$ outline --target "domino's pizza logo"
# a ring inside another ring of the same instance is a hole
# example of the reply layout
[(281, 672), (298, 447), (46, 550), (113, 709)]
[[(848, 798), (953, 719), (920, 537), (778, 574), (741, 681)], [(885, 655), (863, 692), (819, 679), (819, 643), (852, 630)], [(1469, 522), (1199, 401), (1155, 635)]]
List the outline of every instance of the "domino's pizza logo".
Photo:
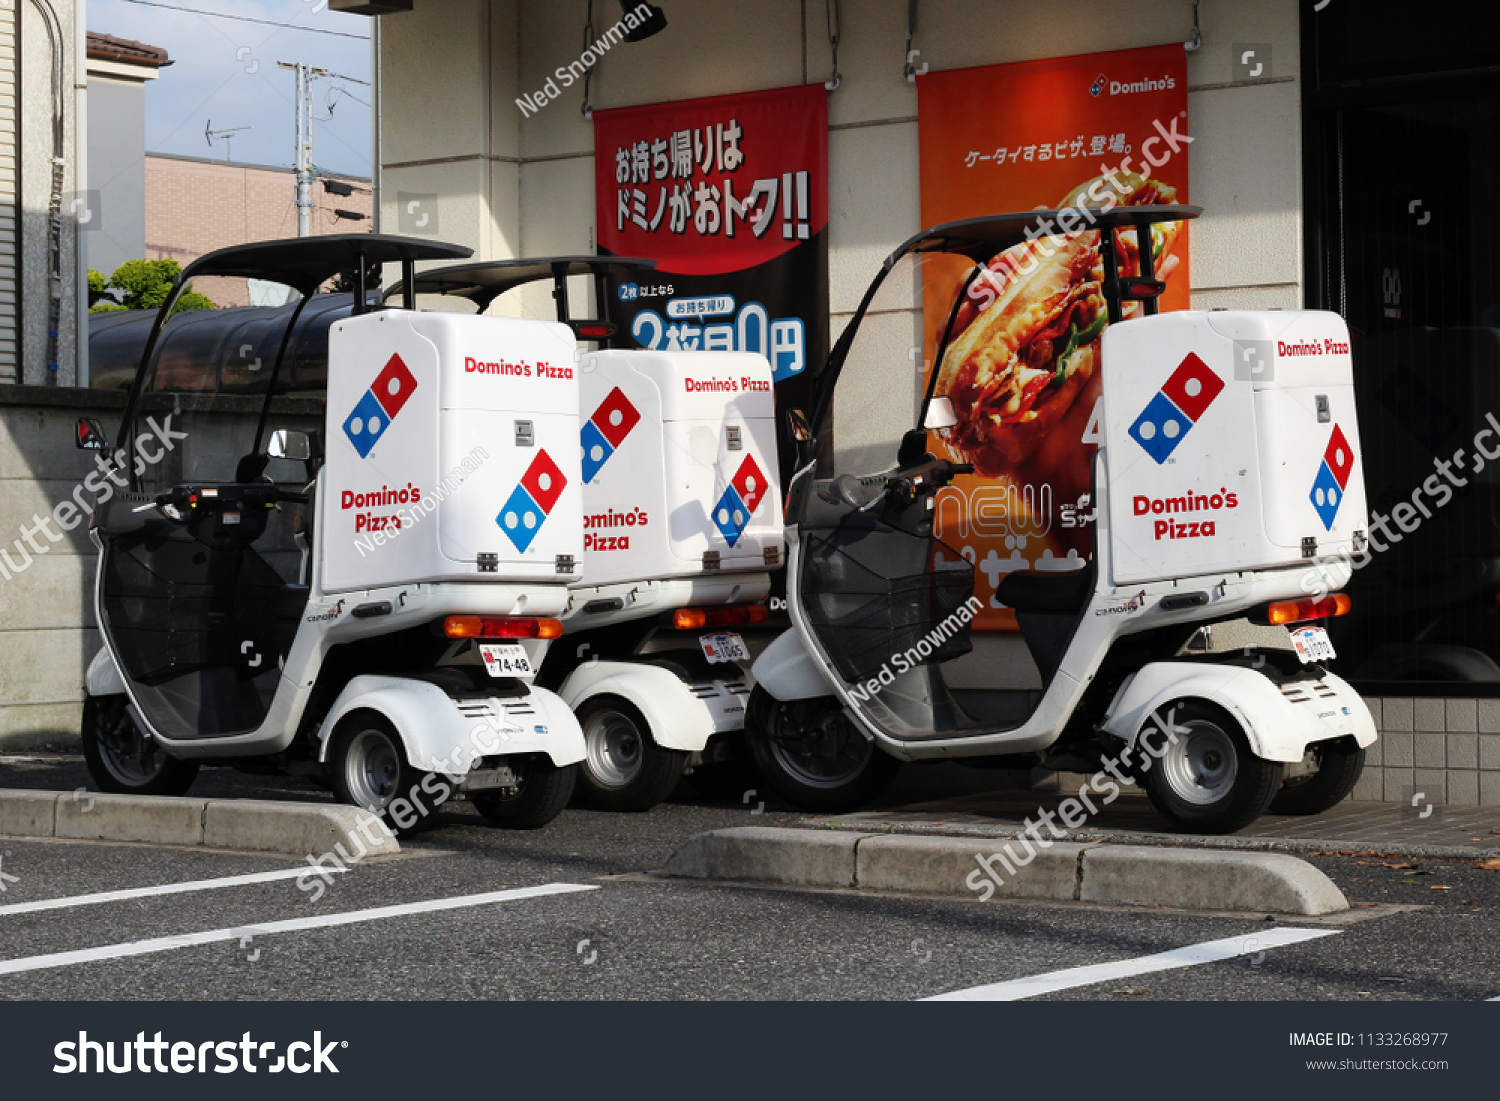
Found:
[(766, 477), (752, 456), (747, 455), (727, 488), (714, 508), (712, 519), (731, 548), (735, 546), (768, 487)]
[(393, 354), (373, 383), (356, 405), (343, 425), (343, 430), (361, 458), (365, 458), (409, 399), (417, 386), (417, 381), (400, 356)]
[(1335, 424), (1310, 496), (1314, 508), (1327, 530), (1331, 530), (1351, 474), (1354, 460), (1352, 449), (1339, 426)]
[(620, 388), (615, 386), (581, 429), (582, 461), (582, 478), (585, 483), (590, 483), (640, 419), (640, 414)]
[(1196, 354), (1189, 353), (1127, 431), (1158, 464), (1163, 464), (1226, 385)]
[(545, 450), (540, 449), (496, 518), (497, 524), (520, 552), (524, 553), (529, 547), (566, 486), (566, 478)]
[(1096, 98), (1101, 95), (1107, 85), (1107, 78), (1104, 74), (1100, 74), (1096, 79), (1089, 89), (1090, 95)]

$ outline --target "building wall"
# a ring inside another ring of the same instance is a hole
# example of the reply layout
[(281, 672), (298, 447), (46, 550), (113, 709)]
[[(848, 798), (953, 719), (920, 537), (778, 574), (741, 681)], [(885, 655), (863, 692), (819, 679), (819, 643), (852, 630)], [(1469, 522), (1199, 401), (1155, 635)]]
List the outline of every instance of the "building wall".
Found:
[(44, 20), (32, 2), (12, 4), (0, 10), (5, 16), (18, 10), (21, 22), (20, 79), (21, 228), (22, 236), (21, 286), (22, 344), (21, 382), (44, 385), (48, 372), (48, 339), (51, 291), (49, 283), (49, 206), (52, 189), (53, 134), (52, 125), (54, 95), (62, 96), (64, 127), (64, 157), (62, 247), (57, 386), (76, 386), (76, 348), (79, 252), (73, 202), (82, 186), (78, 179), (75, 84), (79, 79), (75, 0), (49, 0), (62, 23), (63, 86), (53, 87), (51, 50)]
[[(382, 229), (398, 232), (398, 195), (436, 195), (440, 237), (469, 244), (484, 258), (594, 251), (593, 126), (582, 116), (580, 83), (527, 119), (513, 101), (579, 56), (584, 5), (543, 0), (419, 0), (414, 11), (380, 18)], [(1191, 237), (1194, 306), (1301, 306), (1302, 248), (1297, 6), (1293, 0), (1244, 0), (1201, 8), (1203, 46), (1188, 55), (1192, 201), (1207, 208)], [(916, 87), (902, 78), (905, 6), (880, 0), (843, 0), (838, 88), (830, 94), (830, 281), (836, 331), (881, 257), (919, 226)], [(597, 109), (825, 81), (832, 73), (823, 4), (791, 0), (701, 0), (671, 7), (668, 30), (644, 42), (614, 46), (595, 69), (590, 98)], [(1183, 41), (1191, 36), (1191, 5), (1157, 0), (1077, 0), (1061, 20), (1054, 2), (1018, 0), (1002, 5), (929, 0), (920, 6), (915, 62), (940, 70)], [(1241, 41), (1272, 45), (1271, 80), (1235, 81), (1232, 48)], [(596, 4), (595, 33), (605, 30), (619, 9)], [(548, 311), (544, 292), (526, 300), (527, 313)]]
[(145, 101), (144, 82), (90, 74), (88, 80), (88, 188), (98, 194), (100, 208), (95, 214), (97, 220), (84, 227), (82, 235), (87, 265), (108, 276), (124, 261), (146, 257)]
[[(295, 175), (288, 169), (155, 154), (145, 156), (145, 253), (150, 259), (171, 258), (185, 266), (192, 260), (218, 248), (255, 241), (296, 236)], [(314, 184), (313, 235), (369, 231), (372, 206), (368, 180), (335, 176), (368, 190), (347, 196), (333, 196)], [(215, 278), (195, 281), (195, 289), (206, 294), (220, 307), (249, 305), (245, 280)], [(335, 220), (334, 207), (365, 214), (365, 221)]]

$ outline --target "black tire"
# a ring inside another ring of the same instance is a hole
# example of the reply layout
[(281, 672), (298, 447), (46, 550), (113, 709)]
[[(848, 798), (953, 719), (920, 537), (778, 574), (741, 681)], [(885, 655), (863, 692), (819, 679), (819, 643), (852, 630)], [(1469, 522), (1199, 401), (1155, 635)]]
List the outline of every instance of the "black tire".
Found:
[(745, 735), (750, 754), (761, 777), (773, 790), (800, 809), (821, 813), (843, 813), (857, 810), (876, 798), (894, 779), (900, 763), (875, 746), (844, 712), (841, 704), (833, 696), (783, 704), (757, 685), (752, 691), (747, 711)]
[(603, 695), (586, 700), (575, 712), (585, 739), (586, 757), (578, 768), (576, 793), (589, 805), (606, 810), (632, 812), (646, 811), (666, 800), (681, 778), (689, 754), (657, 746), (647, 721), (637, 708), (618, 696)]
[(399, 733), (387, 717), (371, 709), (359, 709), (346, 714), (334, 728), (325, 764), (332, 789), (339, 802), (359, 806), (379, 816), (398, 837), (409, 837), (434, 824), (443, 805), (453, 794), (452, 784), (440, 774), (417, 770), (408, 762)]
[(1332, 807), (1349, 795), (1361, 776), (1366, 754), (1351, 736), (1309, 747), (1317, 758), (1315, 771), (1286, 781), (1270, 802), (1269, 813), (1288, 815), (1314, 815)]
[(1184, 831), (1209, 834), (1232, 833), (1250, 824), (1265, 811), (1282, 783), (1283, 765), (1256, 757), (1241, 726), (1223, 708), (1191, 699), (1164, 706), (1156, 712), (1176, 729), (1172, 740), (1153, 726), (1139, 737), (1133, 763), (1150, 800), (1160, 814)]
[(121, 694), (101, 697), (86, 696), (82, 713), (81, 738), (87, 768), (98, 790), (105, 793), (180, 796), (187, 794), (198, 773), (200, 764), (171, 757), (139, 729), (129, 713), (127, 697)]
[(559, 815), (567, 805), (575, 787), (579, 766), (573, 765), (558, 768), (543, 756), (521, 763), (511, 763), (519, 775), (520, 784), (517, 793), (487, 792), (472, 796), (473, 805), (490, 823), (512, 829), (536, 829), (545, 826)]

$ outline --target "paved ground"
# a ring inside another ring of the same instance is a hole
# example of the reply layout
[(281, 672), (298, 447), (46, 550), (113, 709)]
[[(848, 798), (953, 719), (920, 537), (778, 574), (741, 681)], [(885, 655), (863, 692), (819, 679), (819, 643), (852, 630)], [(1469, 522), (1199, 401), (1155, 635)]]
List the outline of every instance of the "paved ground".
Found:
[[(1269, 921), (1262, 915), (1226, 916), (1053, 904), (985, 903), (663, 881), (649, 877), (680, 841), (701, 830), (744, 824), (787, 825), (804, 820), (774, 803), (714, 803), (686, 797), (642, 815), (615, 815), (572, 809), (543, 831), (516, 833), (491, 828), (463, 807), (397, 858), (360, 863), (332, 880), (317, 902), (291, 878), (249, 883), (231, 877), (295, 871), (297, 860), (140, 846), (0, 838), (0, 999), (327, 999), (418, 998), (912, 999), (1031, 979), (1031, 985), (987, 990), (990, 997), (1017, 997), (1039, 988), (1055, 999), (1480, 999), (1500, 996), (1500, 872), (1479, 869), (1474, 860), (1406, 859), (1370, 854), (1310, 856), (1361, 908), (1353, 922)], [(79, 773), (76, 759), (40, 754), (31, 762), (0, 758), (0, 785), (70, 789)], [(211, 771), (194, 794), (324, 798), (284, 781)], [(967, 777), (913, 769), (893, 798), (928, 799)], [(1193, 956), (1224, 959), (1163, 970), (1151, 957), (1208, 944)], [(144, 889), (169, 892), (92, 902), (77, 896)], [(59, 899), (60, 908), (27, 912), (14, 908)], [(177, 936), (180, 948), (133, 944)], [(204, 889), (177, 890), (185, 882), (227, 880)], [(1056, 978), (1057, 971), (1114, 966)]]

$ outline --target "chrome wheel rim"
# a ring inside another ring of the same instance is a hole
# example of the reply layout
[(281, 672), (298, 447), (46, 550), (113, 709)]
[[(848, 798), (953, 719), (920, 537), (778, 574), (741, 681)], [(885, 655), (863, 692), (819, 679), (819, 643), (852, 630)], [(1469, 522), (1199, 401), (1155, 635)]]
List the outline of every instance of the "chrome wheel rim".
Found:
[(1233, 787), (1238, 771), (1238, 751), (1228, 733), (1216, 723), (1199, 719), (1175, 727), (1177, 738), (1170, 742), (1157, 764), (1173, 794), (1187, 803), (1197, 806), (1205, 806), (1218, 802), (1227, 796)]
[(152, 739), (143, 734), (129, 713), (129, 708), (122, 703), (114, 707), (102, 709), (98, 722), (97, 737), (101, 760), (111, 777), (124, 786), (131, 787), (144, 786), (157, 778), (165, 767), (168, 759)]
[(815, 728), (809, 728), (805, 736), (794, 739), (773, 735), (769, 740), (770, 753), (781, 768), (800, 783), (814, 788), (833, 789), (847, 786), (864, 770), (875, 750), (871, 741), (867, 739), (840, 712), (825, 717)]
[(590, 775), (599, 786), (613, 789), (625, 787), (639, 776), (644, 766), (644, 736), (629, 717), (615, 710), (600, 710), (590, 716), (584, 727), (587, 759)]
[(396, 796), (400, 773), (401, 757), (395, 745), (384, 731), (372, 728), (361, 731), (352, 741), (345, 758), (344, 774), (347, 788), (356, 804), (372, 810), (384, 809)]

